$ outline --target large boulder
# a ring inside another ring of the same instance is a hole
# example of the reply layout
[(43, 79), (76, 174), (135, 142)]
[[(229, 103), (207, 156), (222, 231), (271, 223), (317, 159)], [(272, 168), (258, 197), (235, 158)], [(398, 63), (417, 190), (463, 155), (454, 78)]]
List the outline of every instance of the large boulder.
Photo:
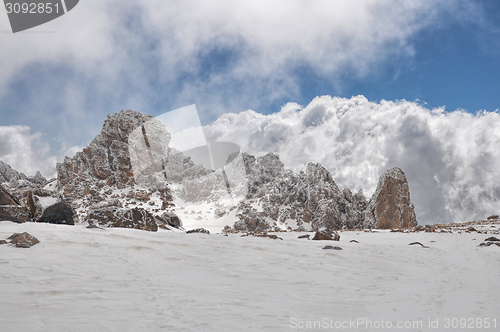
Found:
[(162, 215), (154, 217), (156, 221), (159, 226), (168, 226), (163, 228), (169, 228), (171, 227), (178, 228), (182, 227), (182, 222), (180, 218), (174, 213), (170, 211), (166, 212), (165, 211)]
[(381, 229), (404, 228), (413, 227), (417, 226), (417, 222), (414, 207), (410, 200), (410, 193), (407, 179), (403, 171), (399, 167), (394, 167), (383, 174), (380, 178), (377, 188), (370, 201), (367, 208), (367, 216), (368, 226)]
[(45, 208), (40, 218), (35, 221), (45, 223), (57, 224), (74, 225), (75, 221), (75, 213), (69, 204), (63, 201), (60, 201), (56, 203), (49, 206)]
[(340, 241), (340, 235), (336, 232), (332, 232), (328, 230), (322, 230), (316, 232), (315, 235), (312, 240), (327, 240)]
[(0, 186), (0, 205), (21, 205), (19, 201), (12, 195), (1, 185)]
[(157, 231), (158, 227), (153, 216), (146, 210), (139, 208), (130, 209), (115, 207), (117, 206), (107, 206), (90, 211), (86, 219), (90, 227), (104, 227), (106, 228), (111, 227), (130, 228), (151, 231)]

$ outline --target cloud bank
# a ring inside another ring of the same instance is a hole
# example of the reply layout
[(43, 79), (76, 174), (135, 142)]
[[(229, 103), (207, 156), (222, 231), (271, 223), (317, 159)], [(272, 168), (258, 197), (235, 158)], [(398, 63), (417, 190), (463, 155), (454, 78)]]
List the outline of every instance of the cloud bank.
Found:
[(286, 104), (278, 113), (263, 115), (250, 110), (239, 114), (225, 114), (212, 124), (204, 128), (208, 141), (225, 141), (237, 143), (243, 150), (256, 155), (272, 152), (278, 153), (286, 166), (297, 169), (304, 168), (308, 161), (319, 162), (330, 170), (339, 186), (360, 189), (369, 197), (375, 189), (380, 175), (386, 170), (395, 166), (401, 167), (407, 176), (419, 223), (437, 223), (480, 219), (500, 212), (500, 133), (497, 129), (500, 125), (500, 114), (496, 112), (485, 112), (475, 115), (462, 111), (446, 112), (442, 109), (429, 110), (413, 102), (403, 101), (382, 101), (378, 103), (371, 102), (361, 95), (350, 99), (324, 96), (314, 99), (306, 108), (293, 103)]
[(72, 156), (77, 152), (82, 150), (82, 147), (74, 146), (61, 151), (56, 155), (49, 155), (50, 148), (46, 138), (42, 133), (38, 132), (31, 134), (31, 127), (19, 125), (21, 126), (0, 126), (0, 160), (8, 164), (16, 170), (24, 173), (28, 176), (34, 175), (39, 170), (46, 178), (51, 178), (56, 176), (56, 163), (62, 161), (65, 155)]
[[(413, 38), (424, 29), (438, 25), (464, 8), (465, 0), (455, 2), (434, 0), (412, 1), (382, 0), (337, 1), (325, 0), (308, 1), (298, 0), (255, 1), (191, 0), (180, 1), (148, 0), (133, 2), (115, 0), (97, 1), (82, 1), (69, 14), (35, 29), (55, 33), (39, 33), (1, 34), (2, 44), (9, 46), (0, 48), (0, 108), (3, 124), (22, 124), (55, 136), (55, 141), (78, 145), (89, 142), (100, 127), (106, 114), (128, 108), (155, 115), (193, 103), (202, 111), (203, 123), (210, 123), (220, 115), (229, 111), (265, 108), (274, 103), (297, 99), (301, 92), (301, 76), (318, 77), (331, 84), (333, 90), (340, 90), (346, 78), (362, 78), (381, 70), (396, 59), (410, 62), (414, 53)], [(0, 22), (0, 30), (9, 31), (7, 15)]]

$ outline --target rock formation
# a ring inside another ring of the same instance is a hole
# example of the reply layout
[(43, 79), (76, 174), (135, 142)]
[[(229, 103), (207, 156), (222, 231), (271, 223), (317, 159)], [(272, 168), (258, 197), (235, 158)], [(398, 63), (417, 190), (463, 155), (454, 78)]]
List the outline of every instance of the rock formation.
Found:
[(408, 183), (404, 173), (400, 168), (396, 167), (387, 171), (380, 177), (377, 188), (370, 201), (367, 208), (367, 213), (368, 225), (374, 228), (386, 229), (397, 228), (405, 228), (417, 226), (416, 217), (413, 204), (410, 201), (410, 193)]
[[(172, 175), (177, 154), (168, 148), (170, 135), (160, 121), (151, 116), (130, 110), (124, 110), (117, 114), (109, 114), (100, 132), (88, 146), (71, 158), (66, 157), (63, 163), (57, 164), (57, 187), (62, 196), (77, 212), (81, 219), (88, 222), (90, 226), (109, 227), (122, 227), (156, 231), (159, 226), (181, 227), (181, 221), (174, 213), (167, 211), (172, 204), (172, 196), (167, 183), (169, 174)], [(190, 161), (181, 157), (181, 170)]]
[(246, 153), (233, 152), (221, 169), (213, 170), (195, 164), (191, 158), (168, 146), (171, 138), (161, 122), (153, 117), (129, 110), (114, 114), (109, 114), (100, 132), (88, 146), (71, 158), (66, 157), (64, 162), (57, 164), (57, 181), (48, 181), (38, 173), (33, 177), (27, 177), (0, 162), (0, 179), (7, 188), (0, 187), (0, 216), (15, 221), (33, 221), (72, 224), (85, 220), (92, 227), (124, 227), (155, 231), (159, 228), (182, 228), (182, 221), (174, 212), (173, 195), (186, 202), (213, 204), (215, 218), (234, 218), (224, 231), (231, 232), (235, 231), (261, 233), (277, 230), (313, 230), (327, 235), (338, 229), (393, 228), (415, 227), (417, 223), (406, 177), (399, 168), (394, 168), (382, 174), (375, 193), (368, 202), (361, 190), (355, 193), (347, 188), (340, 189), (327, 169), (317, 163), (309, 163), (304, 171), (297, 173), (285, 168), (278, 155), (271, 153), (256, 158)]
[(398, 228), (413, 227), (417, 225), (413, 206), (410, 201), (408, 183), (404, 174), (399, 168), (391, 169), (382, 175), (377, 190), (368, 202), (361, 190), (354, 194), (347, 188), (341, 191), (334, 181), (331, 173), (320, 164), (310, 163), (306, 166), (306, 171), (297, 174), (285, 169), (283, 164), (277, 155), (270, 153), (264, 156), (256, 158), (243, 152), (243, 157), (248, 178), (248, 189), (247, 200), (239, 204), (237, 216), (239, 220), (235, 222), (234, 227), (235, 231), (258, 232), (264, 232), (272, 229), (288, 220), (295, 220), (298, 229), (326, 230), (376, 228)]

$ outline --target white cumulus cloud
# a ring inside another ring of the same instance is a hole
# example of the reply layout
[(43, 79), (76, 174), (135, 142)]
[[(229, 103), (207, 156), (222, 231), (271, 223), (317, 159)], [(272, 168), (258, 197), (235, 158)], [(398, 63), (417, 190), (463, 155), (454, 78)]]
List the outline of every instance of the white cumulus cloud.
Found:
[(272, 152), (278, 153), (287, 167), (298, 169), (303, 168), (309, 161), (321, 163), (331, 171), (340, 186), (363, 190), (368, 197), (373, 193), (380, 175), (386, 170), (395, 166), (401, 167), (409, 180), (412, 200), (415, 204), (418, 220), (422, 223), (436, 223), (484, 218), (500, 211), (500, 139), (500, 133), (497, 129), (500, 125), (500, 114), (496, 112), (485, 112), (474, 115), (463, 111), (446, 112), (442, 109), (429, 110), (413, 102), (403, 101), (382, 101), (378, 103), (371, 102), (361, 95), (350, 99), (324, 96), (315, 99), (305, 108), (291, 102), (285, 105), (278, 113), (263, 115), (250, 110), (239, 114), (225, 114), (211, 125), (204, 128), (208, 141), (226, 141), (238, 144), (243, 150), (256, 155)]
[(38, 132), (32, 134), (29, 126), (17, 125), (19, 126), (0, 126), (0, 160), (8, 164), (16, 170), (30, 176), (34, 175), (39, 170), (46, 178), (56, 177), (56, 163), (64, 158), (65, 155), (72, 156), (77, 152), (81, 151), (82, 147), (72, 147), (61, 152), (56, 156), (49, 156), (50, 147), (42, 133)]

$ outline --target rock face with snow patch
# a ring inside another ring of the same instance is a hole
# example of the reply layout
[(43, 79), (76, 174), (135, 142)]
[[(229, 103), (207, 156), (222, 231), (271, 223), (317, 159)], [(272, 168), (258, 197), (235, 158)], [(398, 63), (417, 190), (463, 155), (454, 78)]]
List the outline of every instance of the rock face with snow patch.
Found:
[(243, 152), (243, 157), (248, 178), (248, 191), (247, 200), (238, 206), (238, 219), (233, 226), (236, 231), (267, 231), (291, 221), (296, 223), (296, 229), (326, 230), (374, 228), (400, 228), (417, 226), (413, 205), (410, 200), (408, 183), (404, 174), (398, 167), (386, 172), (380, 179), (379, 186), (369, 203), (361, 190), (354, 194), (347, 188), (341, 191), (333, 180), (332, 174), (321, 165), (316, 163), (308, 163), (305, 172), (296, 173), (285, 169), (278, 156), (272, 153), (256, 158)]
[(20, 205), (19, 201), (13, 196), (1, 185), (0, 186), (0, 205)]
[(108, 185), (114, 185), (121, 189), (133, 184), (134, 177), (130, 159), (128, 142), (129, 136), (134, 130), (153, 118), (151, 115), (146, 115), (130, 110), (124, 110), (117, 114), (109, 114), (103, 125), (100, 135), (97, 135), (94, 139), (82, 152), (78, 152), (73, 158), (66, 157), (63, 163), (57, 164), (58, 184), (63, 190), (65, 194), (77, 198), (84, 197), (91, 190), (87, 187), (92, 185), (93, 180), (101, 181), (101, 183)]
[(247, 199), (258, 206), (251, 206), (246, 202), (240, 204), (238, 216), (240, 220), (235, 223), (234, 228), (240, 231), (265, 231), (286, 223), (291, 220), (297, 224), (297, 229), (330, 230), (345, 228), (364, 228), (366, 199), (361, 191), (353, 195), (349, 189), (341, 191), (334, 181), (331, 173), (320, 164), (312, 163), (307, 164), (306, 172), (295, 173), (289, 170), (285, 170), (283, 164), (277, 155), (270, 153), (264, 156), (256, 158), (243, 152), (243, 157), (248, 178), (248, 192)]
[(108, 206), (109, 207), (104, 207), (93, 210), (88, 214), (86, 220), (90, 227), (104, 227), (106, 228), (111, 227), (130, 228), (156, 232), (158, 228), (153, 216), (146, 210), (138, 208), (130, 209)]
[(416, 217), (413, 204), (410, 201), (410, 193), (407, 179), (403, 171), (400, 168), (396, 167), (385, 172), (380, 178), (377, 188), (370, 201), (367, 208), (367, 216), (368, 224), (374, 228), (386, 229), (395, 228), (405, 228), (417, 226)]
[[(161, 122), (152, 116), (129, 110), (124, 110), (116, 114), (109, 114), (103, 125), (101, 132), (88, 146), (71, 158), (66, 157), (63, 163), (57, 164), (57, 187), (64, 200), (70, 203), (83, 220), (88, 220), (90, 225), (111, 225), (115, 227), (129, 227), (150, 230), (157, 230), (156, 223), (151, 222), (152, 216), (149, 212), (145, 214), (146, 208), (157, 214), (164, 213), (172, 204), (172, 197), (167, 182), (168, 171), (173, 167), (168, 163), (176, 158), (169, 158), (170, 149), (167, 147), (171, 137)], [(117, 205), (109, 202), (119, 200), (122, 210), (115, 211), (102, 205)], [(167, 220), (174, 224), (180, 224), (180, 220), (171, 217)], [(118, 219), (122, 217), (127, 219), (122, 222)], [(93, 211), (87, 216), (87, 211)]]

